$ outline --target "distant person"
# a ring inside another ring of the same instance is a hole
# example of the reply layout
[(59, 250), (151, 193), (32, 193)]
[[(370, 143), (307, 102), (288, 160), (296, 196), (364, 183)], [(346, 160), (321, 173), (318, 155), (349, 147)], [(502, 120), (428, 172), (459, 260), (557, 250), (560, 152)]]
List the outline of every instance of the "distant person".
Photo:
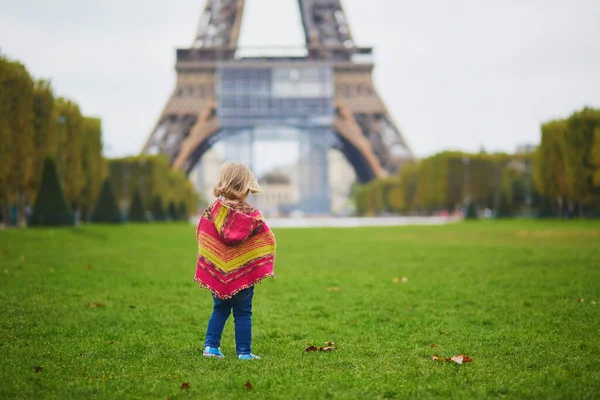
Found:
[(265, 278), (274, 276), (275, 237), (265, 222), (260, 212), (246, 202), (249, 193), (258, 193), (260, 188), (254, 175), (245, 165), (237, 163), (225, 163), (221, 169), (219, 180), (212, 190), (217, 200), (207, 207), (201, 217), (197, 230), (197, 236), (199, 251), (195, 280), (202, 287), (209, 289), (213, 293), (214, 307), (208, 325), (203, 356), (224, 358), (220, 350), (221, 338), (225, 324), (233, 308), (235, 328), (236, 351), (239, 359), (245, 360), (260, 359), (251, 352), (252, 330), (252, 302), (255, 285)]

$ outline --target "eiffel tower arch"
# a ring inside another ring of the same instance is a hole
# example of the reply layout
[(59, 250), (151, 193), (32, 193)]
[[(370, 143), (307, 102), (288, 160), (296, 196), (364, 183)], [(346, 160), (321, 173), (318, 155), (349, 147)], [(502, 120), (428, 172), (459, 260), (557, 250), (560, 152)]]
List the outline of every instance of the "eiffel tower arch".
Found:
[(326, 152), (332, 147), (341, 150), (355, 170), (358, 180), (364, 182), (396, 172), (401, 165), (413, 159), (413, 155), (374, 87), (372, 77), (372, 48), (356, 46), (345, 16), (340, 0), (298, 0), (305, 36), (305, 54), (301, 56), (285, 56), (285, 49), (276, 57), (244, 57), (242, 49), (237, 47), (245, 0), (207, 0), (193, 44), (190, 48), (177, 50), (176, 65), (177, 79), (176, 86), (142, 150), (146, 154), (165, 154), (174, 168), (190, 172), (205, 152), (218, 141), (225, 141), (237, 156), (252, 165), (252, 156), (247, 150), (266, 132), (270, 141), (277, 138), (277, 130), (259, 128), (270, 127), (293, 128), (297, 134), (304, 161), (300, 175), (301, 204), (310, 212), (325, 213), (329, 211)]

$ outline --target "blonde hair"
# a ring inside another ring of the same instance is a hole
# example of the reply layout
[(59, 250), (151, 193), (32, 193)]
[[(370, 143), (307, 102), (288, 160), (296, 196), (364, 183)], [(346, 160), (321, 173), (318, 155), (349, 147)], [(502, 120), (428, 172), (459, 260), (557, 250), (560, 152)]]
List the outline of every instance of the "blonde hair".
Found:
[(213, 193), (215, 197), (224, 197), (231, 200), (238, 199), (243, 199), (250, 193), (257, 193), (261, 190), (256, 178), (247, 166), (241, 163), (227, 162), (221, 167), (220, 178), (213, 188)]

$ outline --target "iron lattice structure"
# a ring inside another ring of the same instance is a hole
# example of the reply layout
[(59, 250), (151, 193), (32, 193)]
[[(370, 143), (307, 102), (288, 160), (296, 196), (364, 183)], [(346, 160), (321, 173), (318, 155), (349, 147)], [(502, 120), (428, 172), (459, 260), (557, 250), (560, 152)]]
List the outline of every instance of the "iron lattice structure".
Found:
[(315, 203), (327, 201), (323, 186), (327, 185), (323, 162), (328, 148), (334, 146), (341, 150), (355, 169), (358, 179), (363, 182), (395, 172), (403, 163), (413, 159), (413, 155), (374, 87), (372, 77), (374, 65), (371, 60), (372, 49), (356, 46), (346, 19), (340, 0), (298, 0), (305, 34), (306, 49), (304, 56), (241, 57), (242, 49), (237, 48), (245, 0), (208, 0), (202, 15), (197, 33), (191, 48), (177, 50), (177, 84), (142, 152), (149, 154), (163, 153), (169, 157), (174, 168), (190, 171), (205, 152), (218, 140), (247, 140), (240, 134), (261, 126), (293, 126), (303, 132), (299, 143), (307, 143), (303, 148), (305, 164), (315, 170), (303, 173), (314, 182), (300, 182), (304, 191), (311, 192)]

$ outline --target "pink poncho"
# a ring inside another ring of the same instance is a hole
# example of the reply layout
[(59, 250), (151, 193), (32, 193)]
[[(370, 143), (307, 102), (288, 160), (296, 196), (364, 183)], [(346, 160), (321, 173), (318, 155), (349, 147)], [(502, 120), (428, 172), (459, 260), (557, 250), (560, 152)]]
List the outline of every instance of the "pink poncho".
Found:
[(197, 237), (199, 249), (196, 273), (194, 279), (200, 286), (208, 289), (215, 295), (223, 299), (230, 298), (241, 290), (257, 284), (266, 277), (274, 277), (275, 238), (258, 210), (243, 201), (232, 203), (217, 199), (214, 203), (207, 207), (200, 220), (197, 230)]

